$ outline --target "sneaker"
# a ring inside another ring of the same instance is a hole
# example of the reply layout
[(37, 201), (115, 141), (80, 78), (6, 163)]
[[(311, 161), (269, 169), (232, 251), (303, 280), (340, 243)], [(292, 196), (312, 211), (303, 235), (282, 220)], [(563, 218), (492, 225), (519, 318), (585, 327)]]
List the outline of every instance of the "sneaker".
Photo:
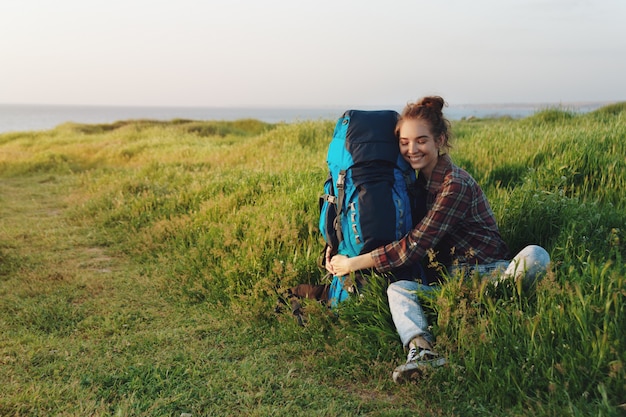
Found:
[(433, 368), (441, 366), (446, 363), (446, 359), (441, 357), (435, 352), (429, 349), (426, 349), (415, 346), (411, 346), (408, 354), (406, 363), (397, 367), (393, 372), (392, 377), (395, 383), (400, 383), (405, 382), (412, 378), (416, 378), (421, 371), (426, 368)]

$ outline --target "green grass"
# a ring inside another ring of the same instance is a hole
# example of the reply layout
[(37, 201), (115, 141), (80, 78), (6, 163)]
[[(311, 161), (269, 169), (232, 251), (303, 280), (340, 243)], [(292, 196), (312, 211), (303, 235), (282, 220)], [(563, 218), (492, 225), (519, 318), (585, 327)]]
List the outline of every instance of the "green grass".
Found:
[(326, 175), (325, 156), (334, 120), (272, 125), (253, 120), (226, 122), (132, 120), (100, 125), (65, 124), (46, 132), (22, 132), (0, 135), (0, 386), (0, 415), (120, 415), (153, 416), (205, 415), (450, 416), (589, 415), (614, 416), (626, 414), (626, 302), (624, 226), (626, 222), (626, 102), (583, 114), (549, 108), (525, 119), (477, 119), (454, 122), (453, 158), (479, 181), (489, 198), (505, 238), (515, 252), (531, 242), (545, 246), (554, 261), (551, 270), (534, 291), (525, 292), (511, 283), (495, 287), (478, 278), (447, 283), (426, 306), (440, 349), (450, 364), (426, 375), (416, 384), (397, 386), (390, 380), (391, 369), (403, 361), (404, 353), (391, 322), (382, 280), (374, 278), (361, 297), (352, 298), (333, 313), (313, 302), (305, 305), (307, 325), (300, 328), (289, 313), (275, 314), (277, 291), (297, 283), (320, 283), (324, 275), (317, 263), (323, 244), (317, 226), (321, 188)]

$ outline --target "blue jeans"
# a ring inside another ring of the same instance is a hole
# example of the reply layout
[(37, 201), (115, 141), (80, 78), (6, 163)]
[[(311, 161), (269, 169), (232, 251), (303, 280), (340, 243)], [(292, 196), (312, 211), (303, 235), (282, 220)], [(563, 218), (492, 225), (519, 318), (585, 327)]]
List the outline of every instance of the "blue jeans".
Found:
[[(419, 301), (418, 295), (430, 295), (437, 287), (427, 286), (415, 281), (401, 280), (390, 284), (387, 289), (387, 294), (391, 315), (397, 331), (404, 346), (408, 346), (409, 342), (417, 336), (422, 336), (432, 344), (434, 340), (428, 329), (427, 319)], [(510, 261), (503, 260), (488, 264), (452, 268), (449, 272), (452, 276), (460, 268), (466, 268), (466, 271), (475, 271), (481, 274), (488, 274), (494, 279), (523, 278), (525, 283), (535, 282), (547, 269), (550, 259), (546, 250), (534, 244), (523, 249)]]

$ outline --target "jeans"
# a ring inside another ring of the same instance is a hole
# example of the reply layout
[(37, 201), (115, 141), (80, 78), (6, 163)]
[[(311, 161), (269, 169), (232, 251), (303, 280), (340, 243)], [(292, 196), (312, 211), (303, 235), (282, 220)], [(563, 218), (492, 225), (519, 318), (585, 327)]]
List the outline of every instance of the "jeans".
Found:
[(514, 280), (523, 279), (523, 286), (527, 288), (536, 282), (546, 270), (550, 261), (550, 257), (546, 250), (539, 246), (535, 245), (529, 245), (521, 251), (510, 261), (498, 261), (488, 264), (454, 266), (447, 271), (453, 276), (460, 271), (464, 271), (468, 275), (476, 271), (481, 275), (486, 275), (491, 279), (495, 281), (505, 280), (510, 278), (514, 278)]
[[(432, 344), (434, 340), (428, 329), (428, 323), (417, 294), (427, 296), (437, 287), (427, 286), (415, 281), (400, 280), (392, 283), (386, 288), (391, 315), (397, 331), (405, 348), (414, 337), (421, 336)], [(481, 274), (488, 274), (499, 279), (505, 279), (513, 277), (517, 279), (523, 276), (525, 285), (533, 283), (545, 272), (550, 261), (548, 253), (542, 247), (531, 245), (523, 249), (510, 261), (498, 261), (493, 263), (466, 267), (470, 272), (475, 271)], [(450, 269), (451, 274), (460, 267)]]

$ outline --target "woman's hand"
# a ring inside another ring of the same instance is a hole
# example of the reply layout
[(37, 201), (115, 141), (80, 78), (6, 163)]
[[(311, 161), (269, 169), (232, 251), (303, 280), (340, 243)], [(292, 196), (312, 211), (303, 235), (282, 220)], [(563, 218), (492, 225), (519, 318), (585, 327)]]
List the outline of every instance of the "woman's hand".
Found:
[(350, 258), (344, 255), (337, 255), (333, 256), (330, 263), (335, 275), (338, 276), (345, 276), (353, 272), (366, 269), (374, 268), (375, 264), (374, 259), (370, 253), (355, 256)]
[(330, 246), (326, 246), (325, 257), (325, 267), (327, 271), (333, 275), (336, 275), (331, 263), (331, 251), (332, 251)]
[(350, 258), (344, 255), (336, 255), (332, 257), (330, 264), (333, 270), (333, 274), (337, 276), (343, 276), (347, 275), (352, 272), (350, 268), (351, 264)]

